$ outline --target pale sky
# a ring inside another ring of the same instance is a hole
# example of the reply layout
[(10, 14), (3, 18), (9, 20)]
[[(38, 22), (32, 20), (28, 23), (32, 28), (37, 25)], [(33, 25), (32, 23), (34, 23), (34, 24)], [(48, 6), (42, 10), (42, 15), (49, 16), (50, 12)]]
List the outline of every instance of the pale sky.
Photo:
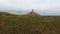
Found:
[[(43, 13), (48, 13), (46, 14), (53, 13), (57, 13), (58, 14), (59, 13), (60, 15), (60, 0), (0, 0), (0, 9), (3, 8), (4, 9), (8, 9), (6, 8), (11, 9), (38, 9), (43, 11)], [(39, 13), (38, 10), (37, 12)]]

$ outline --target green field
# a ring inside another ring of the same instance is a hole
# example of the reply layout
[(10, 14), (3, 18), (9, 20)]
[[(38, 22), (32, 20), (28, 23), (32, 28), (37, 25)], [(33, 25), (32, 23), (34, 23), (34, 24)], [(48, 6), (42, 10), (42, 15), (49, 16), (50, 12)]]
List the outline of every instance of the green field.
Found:
[(0, 34), (60, 34), (60, 16), (35, 16), (23, 15), (25, 16), (11, 14), (8, 13), (0, 12)]

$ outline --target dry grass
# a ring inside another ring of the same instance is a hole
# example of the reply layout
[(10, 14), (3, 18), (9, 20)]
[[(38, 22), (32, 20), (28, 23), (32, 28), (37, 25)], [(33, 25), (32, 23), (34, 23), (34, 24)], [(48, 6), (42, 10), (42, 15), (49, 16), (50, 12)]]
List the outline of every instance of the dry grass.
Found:
[(48, 17), (50, 16), (20, 16), (8, 14), (3, 13), (3, 14), (4, 15), (0, 14), (0, 34), (60, 34), (60, 16), (54, 16), (56, 17), (52, 16)]

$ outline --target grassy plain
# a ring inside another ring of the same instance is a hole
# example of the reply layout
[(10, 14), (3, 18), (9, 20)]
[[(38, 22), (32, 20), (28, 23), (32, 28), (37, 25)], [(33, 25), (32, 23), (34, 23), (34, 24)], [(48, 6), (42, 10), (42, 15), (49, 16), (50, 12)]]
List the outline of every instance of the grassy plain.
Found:
[(60, 34), (60, 16), (35, 16), (23, 15), (25, 16), (17, 15), (10, 14), (8, 13), (0, 12), (0, 34)]

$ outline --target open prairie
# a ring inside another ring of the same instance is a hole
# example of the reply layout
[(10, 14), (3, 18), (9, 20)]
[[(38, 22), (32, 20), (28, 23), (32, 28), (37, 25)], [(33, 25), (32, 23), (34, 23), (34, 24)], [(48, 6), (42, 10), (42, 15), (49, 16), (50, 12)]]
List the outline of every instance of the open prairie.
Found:
[(25, 16), (19, 15), (15, 15), (7, 13), (1, 12), (0, 13), (0, 34), (60, 34), (60, 16), (35, 16), (23, 15)]

